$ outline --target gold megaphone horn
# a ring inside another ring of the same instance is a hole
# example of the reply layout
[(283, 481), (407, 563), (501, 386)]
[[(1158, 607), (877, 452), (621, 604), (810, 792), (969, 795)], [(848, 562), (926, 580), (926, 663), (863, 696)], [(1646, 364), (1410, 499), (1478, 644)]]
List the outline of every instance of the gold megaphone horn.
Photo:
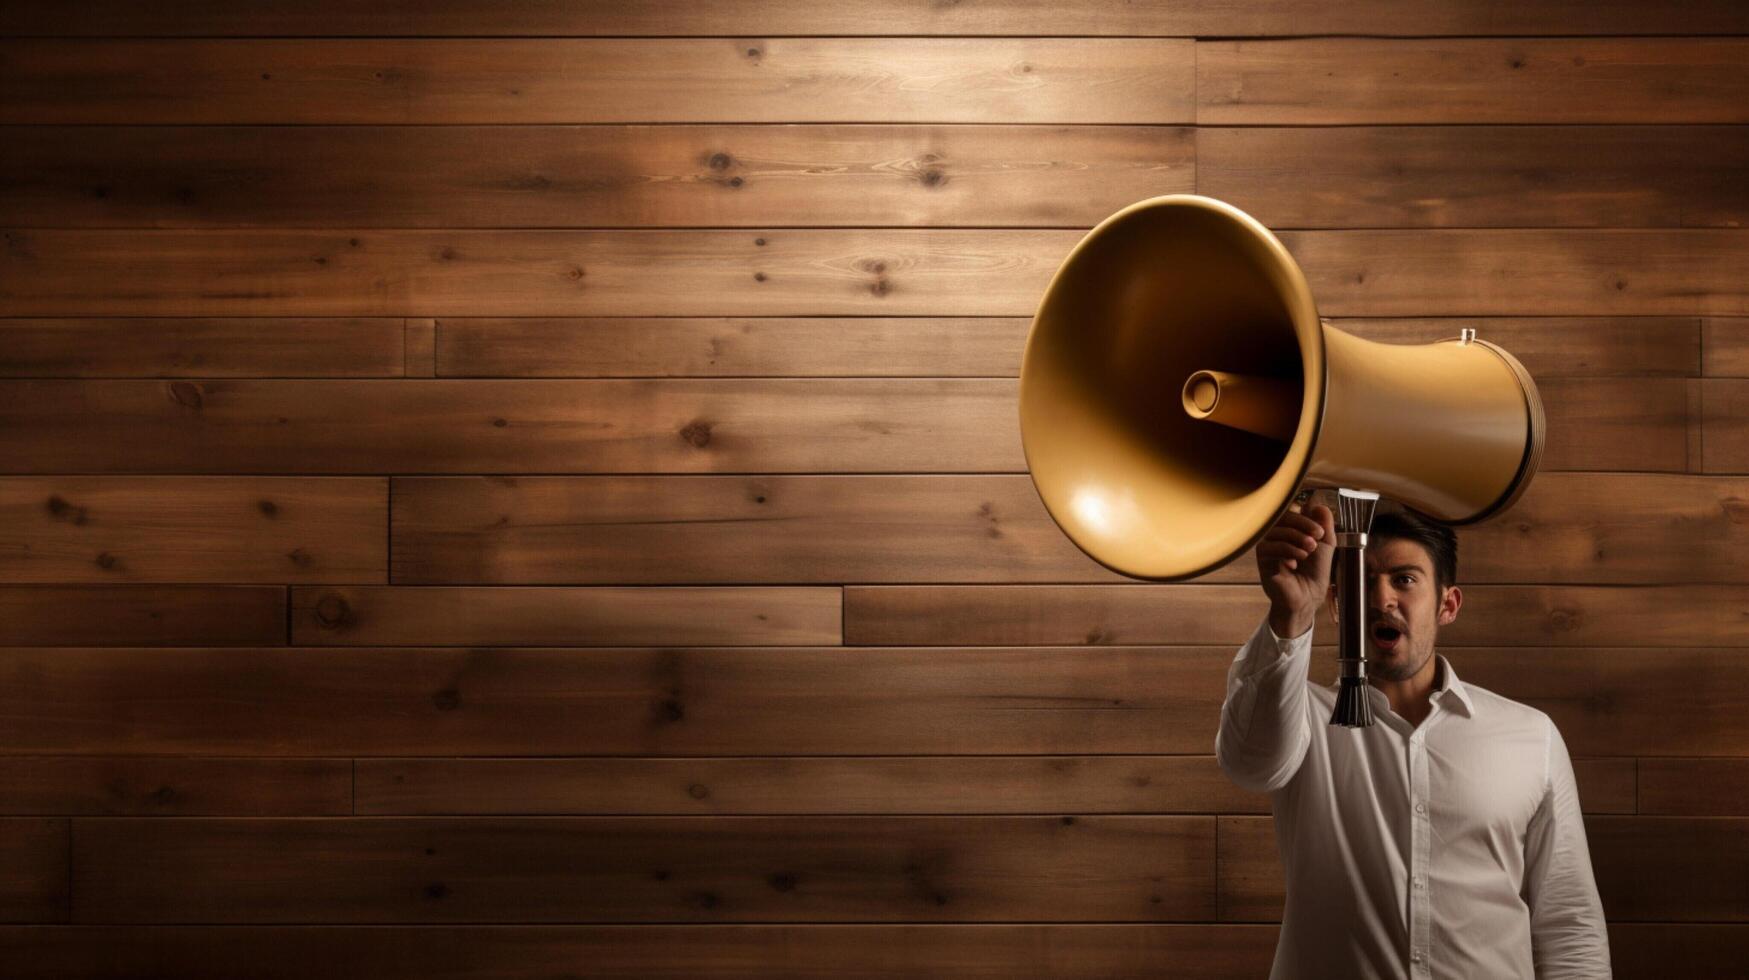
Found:
[(1169, 195), (1137, 202), (1103, 220), (1077, 244), (1053, 276), (1031, 325), (1021, 368), (1019, 406), (1022, 440), (1030, 475), (1051, 517), (1080, 549), (1105, 567), (1134, 578), (1172, 582), (1205, 574), (1251, 549), (1306, 487), (1339, 492), (1337, 561), (1343, 690), (1369, 725), (1370, 713), (1356, 686), (1364, 681), (1364, 568), (1362, 551), (1378, 495), (1386, 496), (1450, 525), (1473, 523), (1500, 514), (1520, 496), (1536, 472), (1544, 444), (1545, 416), (1534, 380), (1512, 354), (1464, 329), (1460, 336), (1420, 345), (1383, 344), (1356, 337), (1321, 321), (1301, 269), (1278, 239), (1253, 217), (1225, 202), (1197, 195)]

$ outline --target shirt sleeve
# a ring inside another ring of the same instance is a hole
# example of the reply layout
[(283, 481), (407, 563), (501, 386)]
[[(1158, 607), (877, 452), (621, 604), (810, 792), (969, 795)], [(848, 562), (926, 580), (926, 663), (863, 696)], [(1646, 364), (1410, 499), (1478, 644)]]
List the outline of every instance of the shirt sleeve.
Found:
[(1307, 719), (1307, 677), (1313, 629), (1309, 628), (1298, 637), (1285, 639), (1275, 635), (1266, 618), (1239, 652), (1227, 672), (1226, 693), (1216, 740), (1216, 755), (1221, 768), (1236, 785), (1251, 792), (1271, 792), (1285, 786), (1293, 778), (1305, 756), (1311, 735)]
[(1527, 827), (1524, 896), (1530, 910), (1534, 966), (1537, 978), (1608, 978), (1612, 976), (1605, 920), (1594, 878), (1570, 757), (1560, 733), (1551, 720), (1548, 725), (1544, 798)]

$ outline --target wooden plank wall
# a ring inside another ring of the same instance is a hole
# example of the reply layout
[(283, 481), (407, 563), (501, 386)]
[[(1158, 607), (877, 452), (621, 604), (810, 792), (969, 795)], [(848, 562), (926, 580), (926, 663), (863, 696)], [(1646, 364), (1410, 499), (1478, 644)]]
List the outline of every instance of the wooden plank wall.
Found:
[(8, 977), (1258, 977), (1268, 970), (1282, 898), (1265, 801), (1227, 785), (1211, 758), (1226, 663), (1265, 610), (1250, 557), (1189, 584), (1121, 580), (1074, 549), (1041, 509), (1018, 442), (1015, 381), (1029, 318), (1052, 271), (1089, 226), (1132, 200), (1190, 190), (1230, 200), (1280, 232), (1336, 325), (1372, 339), (1424, 343), (1468, 326), (1519, 354), (1540, 383), (1551, 421), (1544, 471), (1510, 516), (1462, 533), (1466, 611), (1441, 644), (1467, 679), (1550, 712), (1574, 753), (1619, 976), (1735, 976), (1749, 952), (1749, 47), (1749, 8), (1736, 0), (1348, 0), (557, 2), (15, 2), (0, 15), (0, 960)]

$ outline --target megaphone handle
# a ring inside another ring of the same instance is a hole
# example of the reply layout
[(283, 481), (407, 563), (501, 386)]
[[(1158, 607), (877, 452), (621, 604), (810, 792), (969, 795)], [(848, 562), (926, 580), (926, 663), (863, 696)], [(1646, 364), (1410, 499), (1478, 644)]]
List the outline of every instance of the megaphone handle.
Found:
[(1338, 596), (1339, 679), (1335, 706), (1330, 724), (1348, 727), (1367, 727), (1373, 724), (1371, 706), (1367, 696), (1365, 655), (1367, 634), (1368, 604), (1366, 597), (1365, 549), (1379, 493), (1339, 488), (1337, 492), (1338, 502), (1335, 567)]
[(1365, 533), (1337, 533), (1336, 568), (1339, 610), (1338, 637), (1339, 679), (1336, 705), (1330, 724), (1348, 727), (1366, 727), (1373, 723), (1371, 707), (1366, 695), (1366, 672), (1365, 651), (1366, 627)]

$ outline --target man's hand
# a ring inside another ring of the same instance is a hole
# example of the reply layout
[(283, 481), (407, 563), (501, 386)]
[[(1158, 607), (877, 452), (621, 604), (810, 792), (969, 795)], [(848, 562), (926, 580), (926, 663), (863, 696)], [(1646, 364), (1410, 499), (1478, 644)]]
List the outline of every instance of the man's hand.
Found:
[(1263, 588), (1271, 602), (1270, 625), (1276, 634), (1285, 638), (1297, 637), (1313, 626), (1318, 606), (1327, 596), (1335, 545), (1334, 516), (1327, 506), (1315, 503), (1303, 514), (1295, 503), (1265, 535), (1255, 549)]

